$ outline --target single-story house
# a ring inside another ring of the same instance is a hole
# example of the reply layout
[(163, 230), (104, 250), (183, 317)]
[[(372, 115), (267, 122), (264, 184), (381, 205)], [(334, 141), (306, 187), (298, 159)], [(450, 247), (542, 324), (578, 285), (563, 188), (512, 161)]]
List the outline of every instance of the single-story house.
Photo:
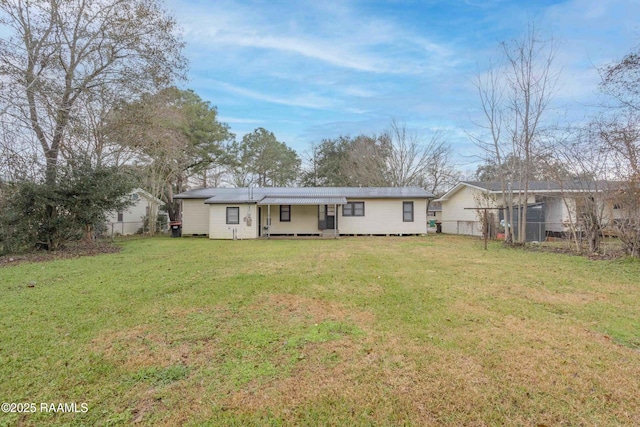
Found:
[(212, 239), (250, 239), (281, 235), (297, 236), (310, 235), (333, 236), (346, 235), (422, 235), (427, 233), (427, 200), (434, 196), (423, 189), (412, 187), (357, 188), (353, 187), (264, 188), (253, 187), (249, 188), (207, 188), (192, 190), (173, 196), (182, 200), (182, 235), (206, 235)]
[[(528, 222), (537, 224), (537, 237), (533, 240), (542, 240), (547, 234), (559, 234), (567, 232), (571, 222), (576, 223), (585, 198), (596, 196), (602, 212), (602, 217), (606, 223), (620, 217), (619, 206), (614, 203), (610, 196), (620, 183), (610, 182), (585, 183), (578, 181), (569, 181), (561, 183), (546, 181), (533, 181), (528, 184), (528, 200), (523, 200), (523, 190), (513, 187), (513, 206), (528, 206)], [(488, 211), (498, 220), (503, 218), (500, 209), (508, 204), (503, 199), (501, 184), (496, 182), (461, 181), (441, 197), (433, 202), (440, 202), (442, 207), (442, 232), (451, 234), (482, 235), (482, 223), (478, 208), (496, 208)]]
[(107, 233), (110, 235), (130, 235), (135, 234), (143, 230), (145, 225), (145, 220), (149, 215), (158, 216), (160, 207), (164, 205), (162, 201), (146, 191), (140, 188), (136, 188), (130, 192), (128, 196), (133, 204), (128, 208), (119, 212), (111, 212), (107, 214)]

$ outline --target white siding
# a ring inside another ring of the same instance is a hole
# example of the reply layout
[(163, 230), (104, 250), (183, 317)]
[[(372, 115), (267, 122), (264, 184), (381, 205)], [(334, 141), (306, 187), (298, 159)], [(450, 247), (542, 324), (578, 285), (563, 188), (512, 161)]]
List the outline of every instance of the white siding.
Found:
[[(443, 233), (481, 235), (482, 233), (482, 227), (480, 219), (476, 210), (464, 208), (472, 208), (478, 206), (478, 200), (485, 200), (483, 193), (479, 190), (468, 186), (464, 186), (447, 200), (442, 200), (442, 229)], [(491, 206), (495, 206), (494, 202)]]
[(204, 203), (205, 199), (182, 199), (182, 234), (187, 235), (202, 234), (209, 235), (209, 205)]
[(150, 201), (141, 195), (138, 195), (138, 199), (127, 209), (123, 211), (122, 221), (118, 221), (118, 216), (117, 212), (107, 214), (107, 231), (109, 235), (113, 234), (128, 235), (136, 234), (144, 225), (144, 219), (147, 214), (147, 207), (153, 204), (158, 204), (154, 201)]
[[(209, 204), (209, 239), (232, 239), (234, 230), (238, 239), (252, 239), (258, 237), (258, 233), (257, 208), (256, 204), (232, 204), (228, 205), (216, 204)], [(226, 219), (227, 207), (239, 207), (239, 224), (227, 224)]]
[[(271, 234), (317, 234), (321, 232), (318, 229), (318, 205), (291, 205), (291, 222), (280, 222), (280, 205), (273, 205), (270, 207), (271, 219)], [(261, 206), (262, 212), (262, 227), (267, 226), (268, 206)]]
[[(356, 199), (352, 201), (365, 201), (365, 217), (342, 217), (342, 206), (337, 206), (338, 220), (338, 229), (341, 234), (423, 234), (427, 233), (426, 200), (410, 199)], [(209, 238), (214, 239), (233, 239), (233, 229), (237, 229), (237, 238), (242, 239), (258, 238), (258, 228), (267, 226), (267, 206), (258, 207), (254, 204), (219, 205), (213, 203), (209, 208)], [(318, 223), (318, 205), (291, 205), (291, 222), (280, 222), (280, 205), (271, 205), (271, 234), (319, 234)], [(226, 224), (226, 207), (240, 207), (240, 224)], [(403, 222), (403, 204), (406, 200), (414, 203), (414, 222)], [(261, 216), (262, 224), (258, 224), (258, 209), (262, 209)], [(251, 218), (251, 224), (247, 225), (247, 213)], [(267, 234), (262, 230), (262, 235)]]
[[(423, 234), (427, 233), (427, 224), (426, 207), (427, 201), (423, 199), (348, 199), (348, 201), (364, 201), (365, 207), (365, 216), (352, 216), (342, 217), (343, 210), (341, 206), (338, 206), (338, 229), (341, 234)], [(414, 202), (414, 218), (413, 222), (403, 222), (403, 202)]]
[(568, 222), (573, 215), (569, 213), (569, 210), (566, 205), (568, 204), (573, 213), (575, 210), (575, 199), (567, 199), (566, 202), (559, 196), (556, 197), (546, 197), (542, 200), (545, 204), (545, 226), (547, 231), (558, 232), (565, 232), (568, 228), (564, 224)]
[[(482, 224), (481, 217), (478, 210), (468, 208), (483, 207), (497, 207), (503, 205), (502, 195), (493, 193), (488, 195), (483, 191), (474, 187), (464, 186), (462, 188), (447, 199), (442, 201), (442, 229), (443, 233), (482, 236)], [(528, 194), (528, 203), (535, 203), (535, 194)], [(499, 217), (499, 209), (488, 211), (495, 215), (496, 221)], [(514, 205), (520, 203), (520, 196), (514, 195)]]

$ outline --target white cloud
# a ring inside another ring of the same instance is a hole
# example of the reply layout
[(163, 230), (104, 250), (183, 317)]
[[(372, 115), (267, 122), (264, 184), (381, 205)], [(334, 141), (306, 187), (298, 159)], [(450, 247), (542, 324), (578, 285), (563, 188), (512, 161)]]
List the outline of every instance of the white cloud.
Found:
[(334, 44), (316, 40), (306, 40), (293, 37), (280, 37), (245, 34), (233, 34), (217, 35), (213, 32), (212, 36), (216, 41), (216, 43), (256, 48), (271, 49), (293, 53), (310, 58), (318, 60), (337, 66), (360, 71), (373, 72), (394, 72), (397, 71), (381, 60), (355, 52), (346, 51), (341, 47)]
[(251, 99), (277, 104), (297, 107), (301, 107), (315, 109), (323, 109), (332, 107), (334, 102), (330, 99), (313, 94), (299, 95), (289, 97), (283, 96), (274, 96), (221, 81), (213, 80), (209, 80), (209, 86)]
[(342, 92), (346, 95), (354, 97), (369, 98), (378, 95), (375, 91), (362, 87), (350, 85), (342, 89)]
[[(217, 2), (194, 11), (192, 7), (180, 20), (184, 24), (186, 40), (203, 48), (224, 52), (234, 47), (272, 51), (314, 60), (333, 66), (362, 72), (398, 74), (417, 74), (433, 69), (433, 64), (446, 64), (450, 62), (451, 51), (448, 47), (413, 33), (393, 22), (370, 16), (361, 16), (362, 11), (350, 10), (344, 3), (339, 7), (312, 6), (311, 10), (303, 5), (289, 11), (286, 17), (278, 16), (275, 20), (269, 15), (277, 12), (277, 6), (273, 6), (274, 10), (243, 5), (233, 2)], [(309, 22), (309, 14), (320, 14), (312, 20), (313, 24)], [(276, 55), (272, 61), (281, 60)], [(431, 66), (426, 65), (428, 59)]]
[(414, 127), (431, 129), (435, 123), (445, 126), (453, 144), (470, 152), (467, 134), (450, 129), (448, 125), (468, 128), (478, 106), (477, 95), (469, 79), (487, 66), (488, 58), (500, 56), (499, 42), (519, 36), (529, 20), (537, 16), (543, 35), (552, 35), (560, 41), (556, 65), (563, 70), (551, 115), (558, 115), (563, 108), (572, 119), (586, 110), (598, 83), (596, 68), (621, 57), (638, 43), (640, 2), (636, 0), (563, 0), (551, 2), (511, 2), (507, 0), (461, 0), (444, 4), (439, 0), (422, 1), (368, 2), (344, 0), (296, 0), (294, 8), (291, 1), (237, 0), (168, 0), (185, 30), (195, 87), (230, 116), (228, 122), (236, 129), (247, 129), (257, 123), (300, 144), (342, 134), (375, 132), (388, 123), (391, 116), (410, 122)]

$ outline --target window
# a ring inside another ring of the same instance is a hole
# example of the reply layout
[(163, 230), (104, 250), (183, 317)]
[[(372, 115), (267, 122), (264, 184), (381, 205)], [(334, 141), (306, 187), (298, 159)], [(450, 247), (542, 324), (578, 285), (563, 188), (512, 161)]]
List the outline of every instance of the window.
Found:
[(291, 205), (280, 205), (280, 222), (290, 222), (291, 220)]
[(123, 213), (122, 211), (117, 213), (117, 222), (123, 222)]
[(364, 216), (364, 202), (347, 202), (343, 207), (343, 214), (342, 212), (343, 217), (352, 216)]
[(620, 210), (622, 209), (622, 205), (620, 204), (614, 204), (613, 207), (614, 210)]
[(136, 193), (132, 193), (130, 197), (132, 201), (137, 201), (139, 199), (139, 195)]
[(436, 212), (434, 211), (428, 211), (427, 214), (427, 216), (431, 216), (435, 217), (436, 216)]
[(227, 207), (226, 210), (226, 223), (229, 224), (239, 224), (239, 207)]
[(414, 220), (414, 203), (412, 202), (403, 202), (403, 222), (413, 222)]

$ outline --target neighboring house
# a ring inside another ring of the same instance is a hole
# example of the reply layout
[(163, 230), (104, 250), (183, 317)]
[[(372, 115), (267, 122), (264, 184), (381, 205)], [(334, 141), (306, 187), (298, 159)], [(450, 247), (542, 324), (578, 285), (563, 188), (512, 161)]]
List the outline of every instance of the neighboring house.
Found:
[(433, 197), (430, 193), (415, 187), (356, 188), (352, 187), (312, 187), (308, 188), (211, 188), (192, 190), (173, 197), (182, 200), (182, 235), (206, 235), (212, 239), (246, 239), (282, 235), (298, 236), (309, 235), (335, 236), (340, 235), (422, 235), (427, 233), (426, 201)]
[[(536, 232), (530, 240), (542, 240), (548, 235), (558, 235), (568, 231), (570, 222), (577, 223), (585, 199), (592, 197), (597, 198), (605, 225), (611, 225), (614, 219), (622, 217), (619, 208), (612, 200), (612, 194), (619, 184), (611, 182), (586, 183), (578, 181), (570, 181), (559, 183), (544, 181), (536, 181), (528, 183), (527, 212), (528, 221)], [(482, 223), (478, 208), (497, 208), (488, 211), (498, 222), (502, 217), (501, 207), (506, 206), (499, 182), (461, 181), (440, 198), (433, 202), (440, 202), (442, 207), (442, 229), (444, 233), (472, 235), (482, 235)], [(524, 205), (523, 194), (518, 188), (513, 188), (513, 206)]]
[(112, 212), (107, 215), (107, 233), (110, 235), (129, 235), (138, 233), (145, 225), (145, 218), (150, 215), (158, 217), (159, 213), (159, 209), (164, 203), (159, 199), (142, 189), (138, 188), (132, 191), (129, 196), (133, 204), (125, 210), (118, 212)]

